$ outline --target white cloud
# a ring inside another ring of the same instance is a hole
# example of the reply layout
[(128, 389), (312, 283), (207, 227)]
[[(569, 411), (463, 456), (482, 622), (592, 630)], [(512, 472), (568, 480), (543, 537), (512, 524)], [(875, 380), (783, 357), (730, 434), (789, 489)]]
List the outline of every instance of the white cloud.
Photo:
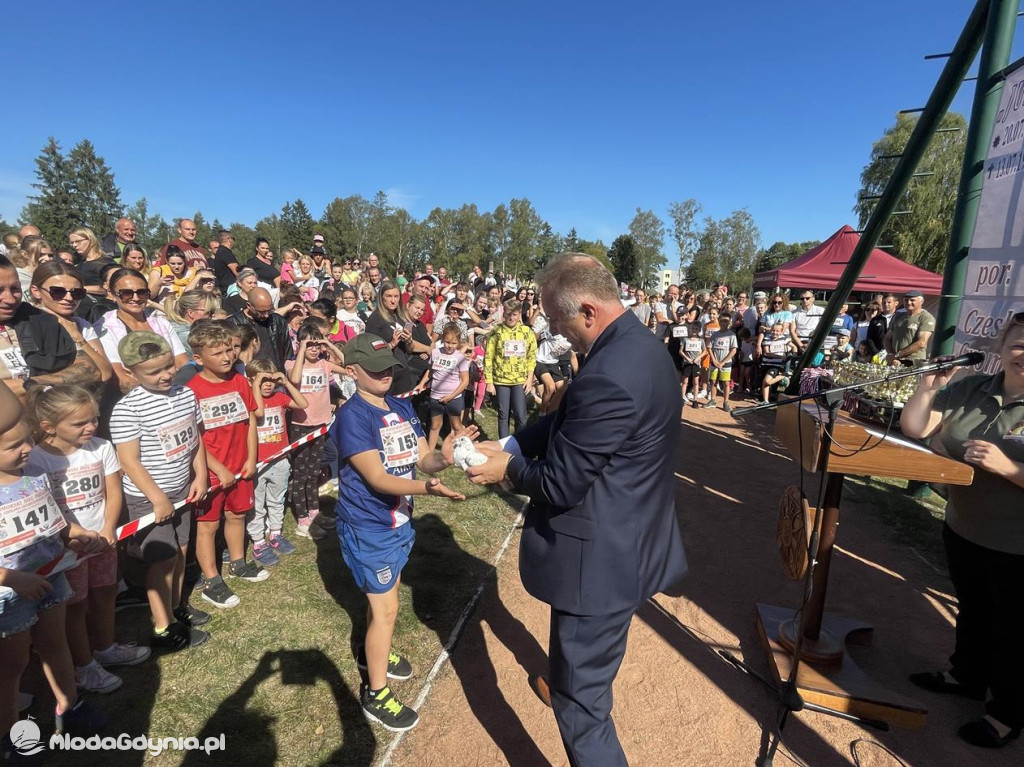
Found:
[(404, 190), (398, 187), (391, 187), (384, 190), (390, 205), (396, 208), (402, 208), (413, 214), (413, 209), (420, 198), (420, 196)]

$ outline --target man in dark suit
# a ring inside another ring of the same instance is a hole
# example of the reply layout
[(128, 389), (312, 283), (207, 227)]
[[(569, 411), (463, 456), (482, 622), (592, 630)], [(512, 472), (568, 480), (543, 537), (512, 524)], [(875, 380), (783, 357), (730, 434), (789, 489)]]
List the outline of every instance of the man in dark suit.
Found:
[(530, 498), (520, 549), (520, 575), (528, 592), (551, 606), (549, 657), (551, 701), (570, 763), (577, 767), (609, 767), (627, 764), (611, 719), (612, 685), (625, 651), (628, 629), (634, 613), (649, 597), (680, 580), (686, 574), (686, 560), (674, 507), (675, 489), (674, 468), (682, 402), (675, 369), (661, 342), (621, 305), (616, 279), (595, 259), (578, 254), (562, 254), (538, 275), (543, 304), (553, 332), (562, 334), (585, 359), (556, 411), (518, 433), (500, 450), (497, 442), (480, 445), (489, 462), (467, 470), (472, 481), (483, 484), (507, 480)]

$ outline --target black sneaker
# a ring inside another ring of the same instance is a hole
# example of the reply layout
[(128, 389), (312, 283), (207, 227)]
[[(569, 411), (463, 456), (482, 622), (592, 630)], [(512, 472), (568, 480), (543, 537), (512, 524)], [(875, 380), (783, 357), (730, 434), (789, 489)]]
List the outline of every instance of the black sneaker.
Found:
[(367, 685), (363, 685), (361, 692), (361, 702), (363, 711), (366, 718), (381, 725), (386, 729), (393, 732), (403, 732), (413, 728), (418, 722), (419, 716), (413, 709), (401, 703), (388, 687), (378, 692), (375, 696), (371, 696)]
[(123, 610), (142, 607), (149, 607), (149, 602), (145, 590), (129, 587), (126, 591), (119, 593), (116, 598), (115, 605), (115, 612), (120, 612)]
[(221, 577), (219, 576), (205, 582), (201, 595), (203, 599), (219, 608), (232, 608), (236, 606), (240, 603), (239, 597), (226, 585)]
[(260, 582), (265, 580), (269, 577), (270, 573), (254, 561), (250, 561), (238, 566), (234, 563), (229, 564), (227, 571), (228, 577), (237, 577), (250, 582)]
[[(405, 658), (392, 650), (389, 653), (388, 659), (387, 678), (395, 680), (407, 680), (412, 676), (413, 672), (410, 662)], [(365, 647), (361, 647), (357, 655), (356, 662), (359, 669), (366, 671), (367, 667), (365, 652)]]
[(179, 621), (172, 624), (162, 633), (154, 633), (151, 643), (152, 648), (172, 651), (176, 651), (199, 646), (206, 642), (211, 637), (209, 633), (191, 627)]
[(183, 603), (173, 610), (173, 614), (177, 621), (187, 626), (194, 627), (205, 625), (211, 621), (211, 614), (196, 608), (187, 603)]
[(72, 708), (62, 714), (55, 714), (55, 731), (57, 735), (70, 734), (76, 735), (93, 734), (104, 728), (105, 718), (97, 711), (88, 705), (85, 701), (80, 699)]

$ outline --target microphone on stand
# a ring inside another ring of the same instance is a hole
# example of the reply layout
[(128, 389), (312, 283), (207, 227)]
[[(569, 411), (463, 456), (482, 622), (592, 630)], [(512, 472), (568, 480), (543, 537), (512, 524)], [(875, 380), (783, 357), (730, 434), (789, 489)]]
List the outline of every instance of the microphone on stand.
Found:
[(985, 361), (985, 354), (977, 351), (971, 351), (956, 357), (948, 356), (941, 356), (926, 361), (922, 364), (915, 366), (912, 360), (906, 359), (900, 361), (903, 365), (915, 367), (915, 372), (924, 373), (941, 371), (956, 367), (975, 366)]

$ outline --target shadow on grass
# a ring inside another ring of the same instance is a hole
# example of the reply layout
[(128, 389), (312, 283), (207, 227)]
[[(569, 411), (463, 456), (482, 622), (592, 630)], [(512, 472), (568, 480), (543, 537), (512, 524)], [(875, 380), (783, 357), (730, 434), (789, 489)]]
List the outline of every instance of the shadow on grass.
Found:
[(333, 695), (342, 732), (342, 743), (319, 765), (344, 765), (354, 767), (368, 767), (372, 764), (376, 743), (375, 736), (363, 717), (357, 697), (349, 690), (335, 664), (319, 649), (283, 649), (264, 653), (254, 671), (237, 690), (223, 701), (198, 734), (199, 743), (204, 743), (223, 734), (230, 745), (227, 751), (213, 751), (208, 755), (202, 751), (189, 751), (181, 763), (183, 767), (202, 765), (275, 764), (279, 754), (273, 730), (274, 717), (249, 705), (260, 684), (278, 674), (282, 685), (312, 686), (319, 681), (327, 682)]
[[(435, 514), (429, 513), (412, 519), (417, 536), (410, 559), (402, 572), (402, 584), (411, 591), (413, 609), (420, 624), (436, 634), (439, 647), (447, 647), (456, 640), (477, 650), (476, 654), (452, 653), (450, 660), (466, 694), (471, 710), (510, 763), (522, 765), (544, 765), (548, 763), (499, 689), (493, 664), (487, 656), (481, 620), (475, 610), (479, 585), (487, 581), (486, 588), (494, 588), (494, 569), (491, 564), (468, 553), (456, 541), (450, 527)], [(337, 537), (332, 535), (318, 539), (317, 565), (327, 591), (349, 616), (352, 627), (350, 641), (353, 651), (362, 644), (366, 628), (366, 598), (358, 589), (342, 559)], [(488, 601), (488, 623), (495, 636), (513, 653), (522, 667), (526, 678), (543, 672), (547, 666), (546, 655), (522, 624), (496, 599)], [(470, 610), (461, 626), (459, 622), (468, 606)], [(401, 645), (400, 635), (395, 644)]]

